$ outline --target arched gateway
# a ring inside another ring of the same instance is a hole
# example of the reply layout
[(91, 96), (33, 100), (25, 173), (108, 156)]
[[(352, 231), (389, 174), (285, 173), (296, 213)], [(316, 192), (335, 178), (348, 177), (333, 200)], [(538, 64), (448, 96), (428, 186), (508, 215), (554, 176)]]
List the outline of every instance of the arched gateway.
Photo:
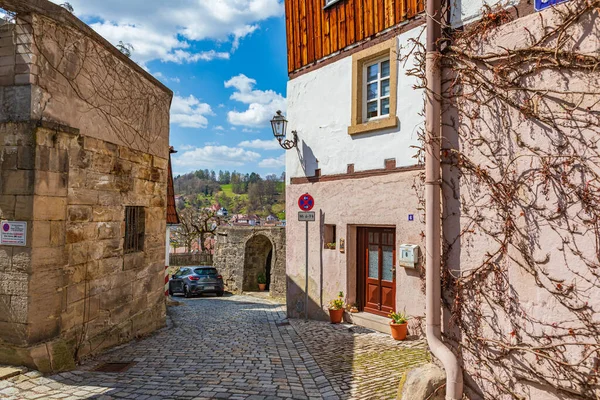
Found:
[(227, 291), (235, 293), (258, 290), (257, 278), (260, 273), (264, 273), (267, 279), (267, 288), (272, 296), (284, 297), (286, 293), (285, 252), (285, 227), (243, 227), (237, 226), (235, 227), (220, 227), (217, 232), (214, 259), (214, 265), (223, 276)]

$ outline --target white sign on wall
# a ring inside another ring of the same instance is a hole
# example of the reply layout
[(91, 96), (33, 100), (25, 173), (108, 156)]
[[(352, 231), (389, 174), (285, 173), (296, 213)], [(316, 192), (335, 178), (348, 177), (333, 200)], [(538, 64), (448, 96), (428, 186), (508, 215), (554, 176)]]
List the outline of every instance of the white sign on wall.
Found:
[(27, 222), (11, 221), (2, 221), (0, 224), (0, 245), (17, 246), (26, 246), (27, 242)]

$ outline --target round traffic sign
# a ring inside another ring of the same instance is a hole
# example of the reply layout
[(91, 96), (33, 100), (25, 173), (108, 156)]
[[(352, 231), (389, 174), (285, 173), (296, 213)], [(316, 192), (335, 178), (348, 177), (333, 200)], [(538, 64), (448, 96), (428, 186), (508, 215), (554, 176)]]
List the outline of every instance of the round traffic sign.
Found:
[(299, 208), (303, 211), (309, 211), (313, 208), (315, 203), (313, 198), (310, 194), (306, 193), (306, 194), (301, 195), (298, 201)]

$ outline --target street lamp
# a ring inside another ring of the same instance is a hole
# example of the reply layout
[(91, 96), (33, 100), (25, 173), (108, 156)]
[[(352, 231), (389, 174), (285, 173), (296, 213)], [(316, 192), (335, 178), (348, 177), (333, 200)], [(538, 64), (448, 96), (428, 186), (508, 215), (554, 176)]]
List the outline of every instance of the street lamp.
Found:
[(291, 132), (293, 136), (293, 140), (286, 139), (286, 131), (288, 122), (282, 114), (281, 111), (277, 111), (276, 115), (274, 117), (271, 121), (272, 128), (274, 136), (278, 141), (281, 147), (285, 149), (285, 150), (289, 150), (297, 146), (297, 133), (295, 130)]

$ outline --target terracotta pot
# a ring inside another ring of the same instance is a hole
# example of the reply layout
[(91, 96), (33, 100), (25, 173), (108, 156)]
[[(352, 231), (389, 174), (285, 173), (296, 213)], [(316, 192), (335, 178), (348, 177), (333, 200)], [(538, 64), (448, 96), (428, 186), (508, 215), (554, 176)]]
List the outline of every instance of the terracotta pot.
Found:
[(396, 324), (392, 322), (390, 322), (391, 333), (392, 337), (396, 340), (405, 340), (407, 335), (407, 327), (408, 323), (400, 324)]
[(258, 286), (259, 286), (259, 290), (263, 291), (266, 290), (266, 283), (262, 284), (263, 283), (259, 283)]
[(342, 322), (344, 311), (344, 309), (335, 310), (333, 309), (329, 309), (330, 320), (332, 324), (337, 324)]

